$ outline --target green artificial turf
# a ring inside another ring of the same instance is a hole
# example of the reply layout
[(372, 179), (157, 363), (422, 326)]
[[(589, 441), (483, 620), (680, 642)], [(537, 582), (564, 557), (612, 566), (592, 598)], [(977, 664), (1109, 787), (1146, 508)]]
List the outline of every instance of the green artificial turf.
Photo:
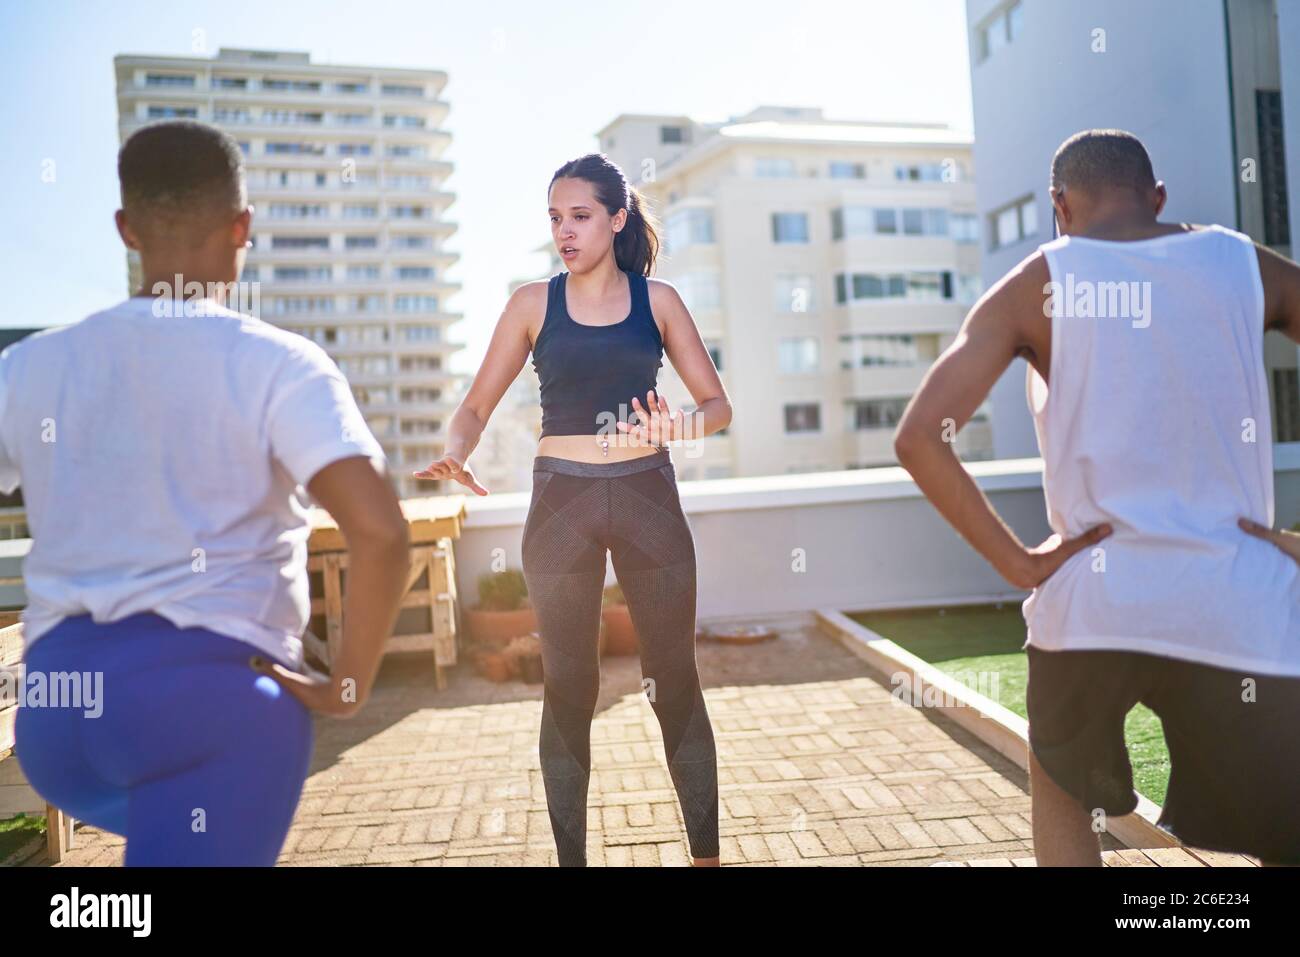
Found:
[[(980, 692), (1020, 716), (1026, 717), (1027, 656), (1022, 649), (1026, 635), (1019, 603), (849, 614), (849, 617)], [(1158, 805), (1163, 805), (1169, 777), (1169, 759), (1159, 718), (1141, 703), (1126, 716), (1125, 733), (1137, 791)]]

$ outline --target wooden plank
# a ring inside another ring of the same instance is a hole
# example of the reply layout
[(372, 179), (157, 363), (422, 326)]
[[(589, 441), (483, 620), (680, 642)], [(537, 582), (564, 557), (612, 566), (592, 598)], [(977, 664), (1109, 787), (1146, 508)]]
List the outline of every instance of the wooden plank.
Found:
[(1260, 864), (1255, 860), (1245, 855), (1233, 853), (1214, 851), (1198, 848), (1185, 846), (1183, 850), (1205, 863), (1206, 866), (1217, 867), (1256, 867)]
[(1124, 848), (1114, 852), (1125, 861), (1129, 866), (1146, 867), (1152, 867), (1157, 866), (1155, 862), (1148, 857), (1140, 850), (1132, 848)]
[(0, 754), (14, 747), (14, 730), (18, 708), (8, 708), (0, 712)]
[(1205, 867), (1206, 864), (1189, 853), (1183, 847), (1165, 847), (1163, 848), (1143, 848), (1142, 852), (1159, 866), (1166, 867)]
[(332, 664), (337, 659), (343, 638), (343, 599), (339, 572), (340, 567), (338, 554), (325, 555), (324, 582), (324, 590), (326, 621), (326, 639), (329, 657), (327, 663)]
[[(464, 495), (434, 496), (401, 500), (401, 507), (409, 525), (408, 533), (412, 544), (432, 543), (443, 537), (459, 538), (466, 513)], [(332, 517), (322, 509), (312, 509), (309, 519), (312, 528), (308, 543), (309, 553), (346, 550), (346, 541)]]
[(16, 664), (22, 660), (23, 654), (23, 625), (19, 623), (0, 629), (0, 665), (9, 665)]

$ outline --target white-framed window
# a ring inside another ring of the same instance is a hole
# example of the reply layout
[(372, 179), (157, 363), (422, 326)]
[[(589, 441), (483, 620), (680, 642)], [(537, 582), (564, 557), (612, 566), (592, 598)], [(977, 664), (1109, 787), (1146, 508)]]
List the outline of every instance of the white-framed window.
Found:
[(771, 215), (772, 235), (773, 242), (781, 244), (805, 244), (809, 242), (808, 215), (803, 212), (776, 212)]
[(909, 401), (909, 397), (850, 400), (847, 405), (849, 427), (853, 431), (865, 431), (881, 429), (892, 429), (898, 424)]
[(819, 342), (815, 336), (782, 338), (778, 343), (778, 364), (780, 372), (788, 374), (811, 373), (817, 371), (820, 365)]
[(376, 264), (363, 264), (361, 265), (348, 265), (346, 272), (346, 278), (350, 281), (367, 281), (380, 279), (380, 266)]
[(688, 309), (692, 312), (715, 310), (721, 307), (721, 297), (720, 278), (718, 272), (713, 270), (686, 272), (673, 282)]
[(919, 301), (951, 300), (953, 293), (953, 277), (949, 270), (913, 270), (893, 273), (859, 272), (849, 273), (837, 273), (835, 277), (836, 301), (840, 305), (852, 301), (872, 301), (884, 299), (901, 299)]
[(994, 211), (989, 215), (990, 225), (990, 249), (995, 250), (1007, 247), (1036, 235), (1038, 231), (1037, 206), (1035, 197), (1031, 195), (1015, 201)]
[(977, 62), (982, 62), (1019, 38), (1023, 29), (1023, 7), (1020, 0), (1015, 0), (999, 10), (977, 28), (976, 45)]
[(785, 434), (812, 433), (821, 432), (820, 404), (815, 402), (806, 403), (786, 403), (783, 408), (784, 430)]
[(843, 334), (839, 336), (840, 366), (844, 369), (881, 366), (912, 366), (923, 364), (918, 337), (908, 334), (864, 334)]
[(979, 222), (977, 214), (971, 213), (954, 213), (949, 216), (950, 233), (953, 240), (958, 243), (977, 243), (979, 239)]
[[(686, 130), (683, 126), (663, 125), (660, 128), (660, 144), (681, 144), (687, 142)], [(613, 139), (611, 138), (608, 145), (613, 146)]]
[(665, 225), (665, 233), (666, 245), (669, 250), (675, 250), (698, 244), (712, 244), (714, 240), (714, 228), (712, 211), (708, 209), (690, 208), (678, 211), (668, 216)]
[(944, 236), (949, 235), (949, 215), (947, 210), (941, 207), (874, 207), (849, 205), (832, 209), (831, 214), (832, 239), (837, 240), (857, 236), (883, 235)]
[(781, 313), (795, 314), (815, 311), (816, 306), (814, 293), (815, 285), (813, 276), (809, 274), (778, 274), (774, 280), (774, 301), (776, 310)]
[(830, 161), (829, 166), (829, 176), (833, 179), (866, 179), (866, 174), (865, 164), (860, 162), (842, 161)]
[(954, 299), (963, 304), (972, 304), (977, 301), (984, 291), (982, 279), (979, 275), (971, 274), (958, 274), (956, 278)]
[(771, 178), (789, 178), (797, 175), (794, 159), (783, 157), (756, 157), (755, 162), (755, 174), (760, 177)]

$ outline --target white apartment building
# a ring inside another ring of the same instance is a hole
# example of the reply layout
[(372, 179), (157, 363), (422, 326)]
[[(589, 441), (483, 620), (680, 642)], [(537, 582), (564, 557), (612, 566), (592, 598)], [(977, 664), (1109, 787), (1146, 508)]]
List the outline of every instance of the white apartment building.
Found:
[[(827, 120), (820, 109), (765, 106), (721, 124), (704, 124), (682, 116), (621, 114), (598, 133), (599, 146), (647, 196), (663, 225), (665, 249), (655, 276), (673, 282), (689, 307), (731, 396), (735, 413), (731, 427), (674, 456), (681, 480), (845, 469), (894, 464), (891, 434), (929, 365), (948, 346), (981, 289), (976, 203), (970, 135), (938, 125)], [(981, 409), (956, 438), (956, 449), (965, 460), (991, 457), (993, 445), (986, 410)], [(692, 409), (694, 401), (665, 358), (660, 385), (672, 408)]]
[(444, 217), (455, 195), (441, 188), (453, 166), (440, 158), (451, 137), (442, 127), (449, 105), (439, 97), (448, 77), (440, 71), (314, 64), (307, 53), (222, 48), (214, 58), (122, 55), (115, 58), (120, 135), (123, 140), (141, 126), (168, 118), (192, 118), (216, 124), (234, 135), (245, 155), (250, 199), (255, 208), (253, 245), (242, 279), (260, 283), (260, 317), (322, 344), (348, 378), (369, 425), (389, 456), (400, 495), (432, 494), (436, 484), (410, 480), (408, 474), (441, 454), (444, 426), (454, 407), (457, 378), (449, 370), (450, 357), (462, 344), (449, 339), (446, 329), (462, 317), (448, 310), (447, 301), (460, 287), (445, 275), (458, 256), (443, 248), (456, 226)]
[[(1291, 256), (1300, 225), (1300, 203), (1288, 202), (1286, 186), (1300, 184), (1300, 2), (1282, 0), (1091, 0), (1087, 4), (1038, 0), (967, 0), (978, 188), (986, 286), (1053, 237), (1053, 212), (1048, 192), (1051, 157), (1063, 139), (1084, 128), (1123, 128), (1141, 137), (1170, 193), (1163, 220), (1223, 224)], [(1038, 455), (1038, 449), (1025, 398), (1026, 363), (1018, 359), (993, 389), (994, 448), (999, 459)], [(1265, 349), (1276, 441), (1300, 441), (1300, 396), (1296, 345), (1277, 333), (1267, 335)]]

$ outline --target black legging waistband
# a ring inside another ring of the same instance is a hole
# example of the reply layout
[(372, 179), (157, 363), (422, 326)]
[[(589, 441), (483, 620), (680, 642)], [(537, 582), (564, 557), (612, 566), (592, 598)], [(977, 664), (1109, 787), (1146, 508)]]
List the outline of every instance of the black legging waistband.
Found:
[(547, 471), (577, 476), (598, 477), (612, 477), (632, 474), (645, 470), (672, 464), (670, 453), (667, 448), (661, 448), (655, 453), (631, 459), (609, 462), (584, 462), (553, 456), (539, 455), (534, 458), (533, 471)]

